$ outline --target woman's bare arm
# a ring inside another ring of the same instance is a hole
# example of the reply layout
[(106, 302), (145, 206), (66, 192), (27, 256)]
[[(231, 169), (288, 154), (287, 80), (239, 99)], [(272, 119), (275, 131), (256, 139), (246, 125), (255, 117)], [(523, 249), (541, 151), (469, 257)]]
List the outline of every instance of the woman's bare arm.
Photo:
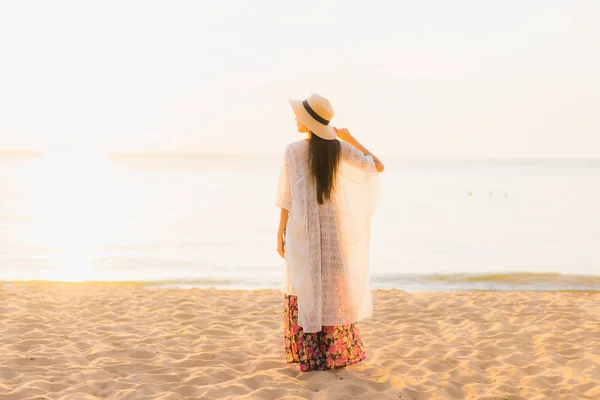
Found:
[(365, 147), (359, 143), (357, 139), (353, 137), (351, 133), (345, 128), (334, 128), (339, 138), (345, 141), (366, 155), (372, 157), (375, 163), (376, 170), (381, 173), (385, 168), (384, 164), (380, 161), (378, 157), (376, 156)]
[(284, 236), (286, 229), (288, 219), (289, 215), (289, 211), (282, 207), (281, 209), (279, 226), (277, 236), (277, 251), (283, 259), (285, 253), (284, 246)]

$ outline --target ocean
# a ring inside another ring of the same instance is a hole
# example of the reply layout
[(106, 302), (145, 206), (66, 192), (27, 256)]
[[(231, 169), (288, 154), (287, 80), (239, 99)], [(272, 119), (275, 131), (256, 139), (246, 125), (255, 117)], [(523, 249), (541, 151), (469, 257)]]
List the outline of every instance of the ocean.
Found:
[[(154, 287), (212, 287), (222, 289), (281, 288), (283, 264), (275, 250), (279, 211), (274, 202), (281, 159), (277, 157), (241, 156), (114, 156), (64, 154), (38, 157), (7, 155), (0, 157), (0, 280), (131, 281)], [(395, 288), (408, 291), (495, 290), (600, 290), (600, 160), (398, 159), (385, 157), (386, 170), (380, 175), (382, 202), (372, 220), (371, 249), (371, 284), (374, 289)]]

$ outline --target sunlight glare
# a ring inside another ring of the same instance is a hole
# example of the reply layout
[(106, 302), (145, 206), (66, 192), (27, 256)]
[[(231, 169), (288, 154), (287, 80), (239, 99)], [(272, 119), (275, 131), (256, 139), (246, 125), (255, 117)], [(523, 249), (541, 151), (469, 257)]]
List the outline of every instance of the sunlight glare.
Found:
[(28, 211), (36, 222), (26, 234), (28, 242), (42, 243), (48, 250), (53, 269), (48, 271), (45, 280), (78, 281), (96, 279), (98, 274), (93, 269), (94, 260), (102, 257), (103, 249), (113, 229), (115, 220), (115, 205), (106, 196), (112, 192), (113, 184), (110, 178), (111, 170), (107, 160), (101, 154), (87, 153), (56, 153), (41, 158), (25, 182), (33, 194), (32, 201), (28, 206)]

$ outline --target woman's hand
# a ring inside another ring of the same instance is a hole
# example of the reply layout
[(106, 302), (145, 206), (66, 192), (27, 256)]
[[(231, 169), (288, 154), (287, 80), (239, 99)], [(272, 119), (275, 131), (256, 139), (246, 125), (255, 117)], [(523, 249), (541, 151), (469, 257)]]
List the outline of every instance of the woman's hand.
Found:
[(350, 141), (354, 138), (353, 137), (347, 128), (339, 128), (333, 127), (333, 128), (336, 132), (337, 136), (341, 139), (347, 142), (352, 142)]
[(279, 254), (283, 259), (285, 254), (285, 253), (283, 236), (281, 235), (279, 235), (277, 241), (277, 250)]

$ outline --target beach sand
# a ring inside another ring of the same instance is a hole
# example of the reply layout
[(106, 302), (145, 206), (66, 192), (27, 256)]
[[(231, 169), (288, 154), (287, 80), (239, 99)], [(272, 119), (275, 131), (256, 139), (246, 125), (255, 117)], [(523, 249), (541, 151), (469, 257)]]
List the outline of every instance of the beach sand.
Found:
[(69, 283), (0, 283), (0, 400), (44, 399), (211, 399), (234, 398), (267, 399), (285, 398), (338, 399), (502, 399), (600, 399), (600, 293), (566, 292), (465, 292), (409, 293), (398, 290), (374, 291), (374, 316), (358, 324), (367, 354), (367, 360), (348, 368), (321, 372), (300, 373), (297, 365), (285, 363), (283, 344), (283, 293), (274, 290), (230, 291), (207, 289), (158, 289), (129, 284)]

